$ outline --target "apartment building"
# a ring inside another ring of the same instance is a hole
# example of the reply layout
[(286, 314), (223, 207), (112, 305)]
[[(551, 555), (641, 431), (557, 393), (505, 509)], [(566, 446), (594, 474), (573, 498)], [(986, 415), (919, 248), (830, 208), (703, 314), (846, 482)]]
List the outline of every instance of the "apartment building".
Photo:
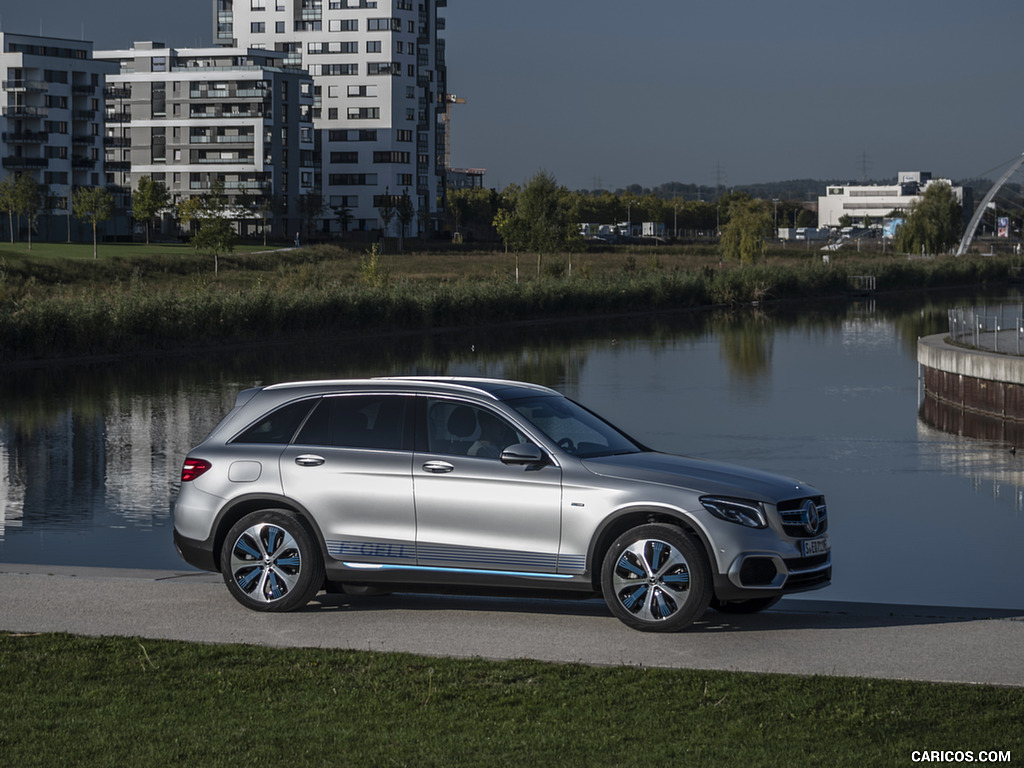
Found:
[(80, 186), (101, 186), (105, 177), (103, 146), (103, 92), (105, 75), (116, 71), (116, 66), (93, 59), (92, 42), (0, 32), (0, 161), (4, 175), (29, 175), (45, 188), (46, 202), (43, 213), (67, 215), (73, 188)]
[[(408, 232), (426, 234), (435, 229), (444, 198), (447, 137), (445, 128), (448, 107), (444, 40), (439, 37), (445, 22), (437, 13), (448, 0), (214, 0), (214, 40), (221, 45), (263, 49), (283, 53), (287, 64), (304, 68), (314, 79), (313, 120), (320, 143), (318, 149), (319, 184), (325, 202), (323, 229), (336, 232), (343, 228), (374, 231), (382, 227), (379, 209), (389, 195), (393, 203), (407, 194), (418, 216)], [(390, 234), (397, 234), (397, 223), (391, 222)]]
[(275, 237), (289, 236), (303, 227), (303, 197), (314, 191), (316, 179), (312, 81), (304, 71), (284, 67), (284, 53), (236, 48), (172, 48), (158, 42), (136, 42), (131, 49), (95, 51), (96, 58), (114, 64), (114, 73), (107, 76), (105, 111), (105, 184), (119, 193), (119, 204), (130, 208), (130, 193), (143, 175), (165, 184), (173, 202), (208, 193), (215, 180), (223, 182), (241, 236), (259, 235), (266, 221)]

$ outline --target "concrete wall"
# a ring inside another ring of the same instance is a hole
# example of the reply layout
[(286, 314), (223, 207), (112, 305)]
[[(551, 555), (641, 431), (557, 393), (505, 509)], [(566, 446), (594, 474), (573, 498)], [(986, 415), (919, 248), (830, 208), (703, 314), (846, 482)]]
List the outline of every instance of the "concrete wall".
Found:
[(941, 401), (956, 405), (964, 409), (1016, 421), (1024, 421), (1024, 358), (1015, 356), (958, 347), (946, 343), (944, 334), (919, 338), (917, 359), (923, 370), (925, 393)]

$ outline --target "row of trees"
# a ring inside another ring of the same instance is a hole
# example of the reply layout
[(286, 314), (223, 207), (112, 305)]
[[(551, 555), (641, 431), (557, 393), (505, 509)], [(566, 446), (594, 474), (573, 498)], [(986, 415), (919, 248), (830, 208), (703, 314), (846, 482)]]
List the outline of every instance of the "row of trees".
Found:
[[(544, 196), (562, 211), (570, 213), (576, 223), (614, 224), (624, 222), (659, 222), (671, 233), (716, 233), (727, 222), (734, 204), (752, 199), (745, 191), (728, 193), (713, 201), (666, 199), (654, 193), (635, 195), (628, 192), (617, 195), (603, 190), (595, 194), (570, 190), (558, 185), (549, 173), (541, 171), (522, 187), (514, 183), (501, 191), (479, 188), (449, 191), (447, 208), (450, 224), (456, 232), (470, 232), (482, 238), (499, 237), (495, 221), (499, 215), (508, 218), (515, 209), (518, 199), (525, 191), (538, 184), (545, 188)], [(778, 222), (778, 226), (816, 226), (816, 217), (797, 200), (780, 200), (770, 204), (773, 222)]]
[[(798, 201), (753, 199), (746, 191), (726, 194), (713, 203), (700, 201), (670, 201), (651, 195), (635, 197), (604, 192), (595, 195), (571, 191), (559, 185), (551, 174), (541, 170), (522, 187), (513, 183), (500, 192), (481, 188), (451, 191), (448, 201), (448, 212), (455, 231), (469, 230), (483, 237), (493, 234), (503, 242), (507, 250), (540, 254), (578, 251), (583, 245), (579, 224), (585, 222), (608, 223), (651, 221), (664, 224), (667, 231), (718, 232), (723, 256), (747, 263), (759, 260), (777, 227), (793, 225), (799, 227), (816, 226), (815, 216)], [(904, 225), (897, 230), (895, 249), (908, 253), (944, 253), (959, 241), (962, 230), (961, 208), (949, 184), (936, 183), (929, 185), (922, 197), (905, 211), (893, 211), (889, 216), (904, 218)]]

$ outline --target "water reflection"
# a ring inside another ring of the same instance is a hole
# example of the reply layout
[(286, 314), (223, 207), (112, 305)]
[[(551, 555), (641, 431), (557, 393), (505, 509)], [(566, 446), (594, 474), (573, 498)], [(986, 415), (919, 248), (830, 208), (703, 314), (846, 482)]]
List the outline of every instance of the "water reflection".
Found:
[[(948, 305), (985, 299), (975, 295), (771, 306), (737, 311), (695, 312), (553, 324), (525, 324), (499, 329), (468, 328), (440, 334), (318, 340), (309, 344), (208, 351), (167, 358), (7, 372), (0, 376), (0, 561), (183, 568), (172, 548), (170, 508), (182, 459), (231, 406), (239, 389), (282, 380), (403, 374), (464, 374), (515, 378), (553, 386), (597, 409), (655, 448), (737, 462), (806, 479), (828, 493), (835, 545), (836, 581), (823, 598), (1024, 608), (1024, 599), (1007, 575), (1024, 535), (1020, 506), (1022, 480), (1003, 445), (1007, 435), (983, 435), (987, 457), (966, 438), (932, 429), (930, 411), (917, 418), (916, 339), (942, 330)], [(989, 522), (1000, 521), (1000, 540), (964, 553), (964, 509)], [(934, 559), (959, 558), (961, 576), (954, 585), (936, 582)]]

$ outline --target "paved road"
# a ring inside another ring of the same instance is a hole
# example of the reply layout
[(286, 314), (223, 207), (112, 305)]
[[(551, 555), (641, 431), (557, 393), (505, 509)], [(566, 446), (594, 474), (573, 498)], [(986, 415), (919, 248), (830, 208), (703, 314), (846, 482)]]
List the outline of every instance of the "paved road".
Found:
[(564, 662), (948, 681), (1024, 686), (1024, 611), (1017, 612), (784, 600), (770, 611), (755, 616), (727, 616), (710, 612), (689, 632), (667, 635), (636, 633), (612, 618), (599, 600), (580, 601), (405, 595), (369, 598), (322, 594), (301, 612), (283, 615), (254, 613), (235, 603), (216, 574), (0, 564), (0, 632), (61, 632), (291, 647), (347, 648), (461, 657), (526, 658)]

